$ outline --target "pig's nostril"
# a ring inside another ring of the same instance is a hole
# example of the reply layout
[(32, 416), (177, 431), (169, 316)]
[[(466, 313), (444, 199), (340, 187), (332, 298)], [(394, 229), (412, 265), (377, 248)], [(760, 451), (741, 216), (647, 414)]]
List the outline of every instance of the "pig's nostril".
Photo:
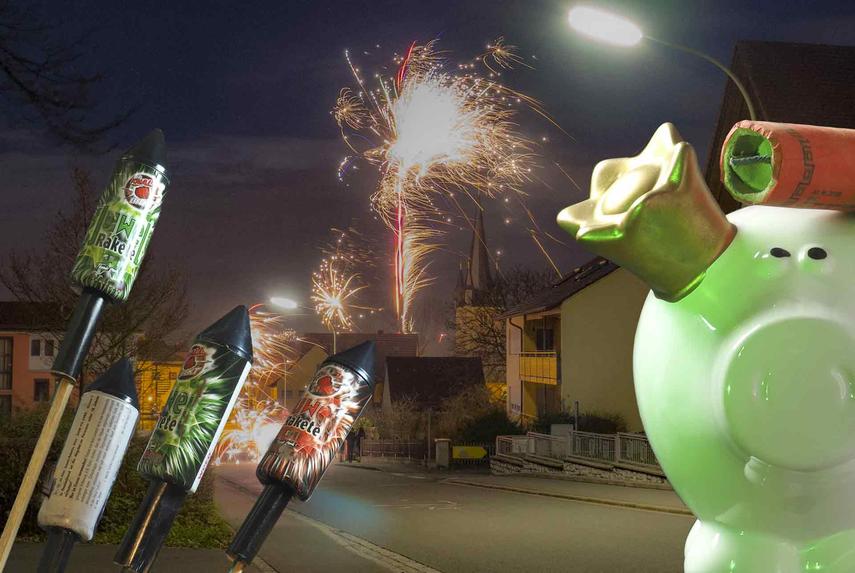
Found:
[(808, 250), (807, 254), (809, 258), (816, 260), (820, 260), (824, 259), (829, 255), (825, 249), (818, 247), (813, 247)]
[(774, 247), (770, 250), (770, 254), (774, 257), (779, 258), (790, 257), (791, 255), (788, 251), (782, 248), (778, 247)]

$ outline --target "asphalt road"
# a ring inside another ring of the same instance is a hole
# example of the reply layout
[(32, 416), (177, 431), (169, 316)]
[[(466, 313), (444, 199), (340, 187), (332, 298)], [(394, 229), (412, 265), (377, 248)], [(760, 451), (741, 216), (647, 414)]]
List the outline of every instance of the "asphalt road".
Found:
[[(665, 573), (682, 571), (683, 543), (694, 519), (690, 517), (651, 511), (556, 499), (526, 494), (448, 484), (432, 474), (379, 472), (339, 465), (331, 468), (308, 503), (293, 502), (260, 553), (275, 570), (308, 573), (327, 571), (440, 571), (444, 573), (547, 572)], [(238, 523), (252, 502), (252, 492), (260, 491), (250, 467), (218, 467), (222, 480), (216, 497), (228, 520)]]

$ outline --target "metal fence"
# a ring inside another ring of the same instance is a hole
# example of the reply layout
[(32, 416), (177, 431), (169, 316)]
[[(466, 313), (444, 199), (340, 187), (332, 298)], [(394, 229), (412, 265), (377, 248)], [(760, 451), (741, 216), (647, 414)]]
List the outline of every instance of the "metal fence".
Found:
[(529, 432), (525, 435), (506, 435), (496, 437), (495, 453), (513, 456), (535, 455), (560, 461), (570, 456), (582, 457), (609, 463), (623, 462), (654, 467), (660, 467), (646, 436), (639, 434), (620, 433), (616, 434), (603, 434), (571, 431), (568, 436), (560, 436)]
[(368, 456), (398, 459), (422, 460), (426, 458), (426, 451), (427, 447), (425, 441), (412, 441), (373, 439), (366, 439), (362, 440), (361, 456)]
[(616, 447), (617, 437), (613, 434), (601, 434), (585, 432), (578, 432), (574, 431), (570, 433), (571, 447), (571, 455), (612, 462), (616, 461)]
[(657, 466), (659, 465), (658, 461), (645, 435), (623, 433), (619, 433), (617, 442), (619, 446), (618, 453), (618, 459), (621, 461), (638, 464)]
[(528, 444), (527, 453), (553, 459), (561, 460), (568, 454), (566, 441), (563, 437), (555, 436), (533, 432), (527, 432)]
[(495, 453), (507, 455), (521, 455), (527, 453), (528, 443), (528, 437), (525, 435), (505, 435), (496, 437)]

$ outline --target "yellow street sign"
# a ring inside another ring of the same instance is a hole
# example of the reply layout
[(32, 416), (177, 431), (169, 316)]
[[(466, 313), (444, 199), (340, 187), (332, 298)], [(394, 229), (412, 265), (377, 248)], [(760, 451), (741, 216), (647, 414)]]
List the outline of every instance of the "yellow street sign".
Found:
[(452, 459), (480, 459), (487, 456), (487, 451), (482, 446), (452, 446)]

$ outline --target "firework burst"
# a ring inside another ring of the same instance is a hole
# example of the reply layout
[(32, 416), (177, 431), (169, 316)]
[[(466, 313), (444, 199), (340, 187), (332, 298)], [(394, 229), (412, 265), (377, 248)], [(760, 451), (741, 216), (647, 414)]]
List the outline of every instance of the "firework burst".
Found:
[[(430, 241), (439, 232), (429, 228), (429, 214), (437, 211), (437, 198), (453, 199), (454, 191), (461, 191), (471, 197), (480, 193), (490, 197), (503, 192), (518, 193), (531, 172), (531, 143), (519, 134), (514, 120), (516, 103), (533, 104), (531, 100), (490, 79), (478, 76), (471, 65), (460, 66), (457, 73), (446, 72), (446, 62), (435, 50), (433, 42), (421, 46), (413, 44), (404, 56), (396, 60), (397, 72), (394, 78), (378, 77), (378, 87), (369, 90), (359, 71), (346, 55), (359, 91), (342, 90), (333, 112), (344, 139), (355, 153), (381, 168), (380, 186), (372, 198), (372, 206), (395, 235), (395, 300), (400, 329), (405, 333), (412, 329), (411, 311), (413, 298), (430, 281), (425, 272), (426, 257), (434, 248)], [(492, 52), (494, 64), (509, 65), (515, 60), (511, 48), (502, 44), (503, 48)], [(355, 144), (351, 132), (359, 134), (359, 140), (372, 142), (364, 148)]]
[(313, 288), (311, 299), (315, 306), (315, 310), (326, 328), (335, 332), (352, 329), (354, 324), (352, 312), (357, 309), (373, 310), (369, 307), (360, 305), (356, 302), (356, 295), (365, 289), (365, 285), (360, 283), (360, 276), (349, 272), (349, 261), (340, 255), (334, 255), (323, 259), (318, 270), (313, 275), (312, 280)]
[(293, 330), (286, 328), (283, 315), (265, 311), (263, 305), (255, 305), (250, 308), (250, 322), (253, 344), (253, 366), (236, 404), (232, 416), (215, 451), (214, 458), (217, 463), (248, 461), (257, 463), (288, 414), (287, 409), (273, 398), (271, 388), (279, 378), (285, 375), (288, 364), (296, 357), (295, 344), (297, 337)]

